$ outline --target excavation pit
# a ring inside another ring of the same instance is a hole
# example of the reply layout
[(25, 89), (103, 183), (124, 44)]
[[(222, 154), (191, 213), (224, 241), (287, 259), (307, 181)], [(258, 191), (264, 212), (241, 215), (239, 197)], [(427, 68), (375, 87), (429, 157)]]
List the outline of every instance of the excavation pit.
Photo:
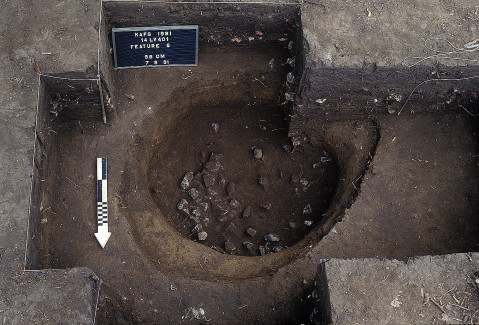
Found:
[(248, 102), (241, 105), (230, 103), (193, 108), (167, 131), (163, 139), (159, 138), (150, 166), (148, 174), (151, 195), (163, 214), (183, 236), (199, 242), (220, 252), (238, 255), (263, 255), (267, 253), (279, 252), (299, 241), (320, 222), (335, 193), (338, 171), (335, 159), (325, 145), (313, 146), (309, 143), (294, 147), (287, 135), (287, 126), (282, 107)]

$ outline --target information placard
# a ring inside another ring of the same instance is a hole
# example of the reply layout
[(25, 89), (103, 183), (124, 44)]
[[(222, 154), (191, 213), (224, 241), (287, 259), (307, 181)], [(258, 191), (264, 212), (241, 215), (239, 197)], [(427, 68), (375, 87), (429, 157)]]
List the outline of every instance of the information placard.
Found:
[(147, 27), (113, 28), (112, 31), (114, 63), (116, 69), (151, 67), (178, 66), (196, 66), (198, 63), (198, 25), (186, 25), (184, 26), (161, 26)]

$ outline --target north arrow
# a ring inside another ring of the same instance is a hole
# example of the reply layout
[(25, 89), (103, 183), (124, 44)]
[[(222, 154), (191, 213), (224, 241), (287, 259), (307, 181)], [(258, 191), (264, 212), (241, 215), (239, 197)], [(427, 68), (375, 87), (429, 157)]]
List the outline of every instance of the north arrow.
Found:
[(97, 158), (97, 210), (98, 230), (95, 236), (103, 249), (112, 234), (108, 230), (108, 215), (107, 192), (107, 158)]

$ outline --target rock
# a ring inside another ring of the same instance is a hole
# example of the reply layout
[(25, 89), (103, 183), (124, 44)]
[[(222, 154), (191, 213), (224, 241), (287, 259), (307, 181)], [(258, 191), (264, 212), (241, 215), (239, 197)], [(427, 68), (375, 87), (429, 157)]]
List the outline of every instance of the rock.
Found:
[(312, 209), (310, 204), (307, 204), (303, 209), (303, 214), (310, 214), (312, 213)]
[(199, 204), (199, 207), (203, 210), (201, 211), (206, 212), (208, 210), (209, 206), (207, 202), (203, 202)]
[(293, 148), (291, 143), (287, 142), (287, 143), (282, 144), (282, 148), (288, 153), (291, 153)]
[(201, 224), (197, 224), (192, 228), (191, 233), (193, 234), (197, 234), (203, 231), (202, 225)]
[(212, 153), (208, 161), (205, 165), (205, 166), (204, 170), (215, 173), (224, 167), (220, 164), (220, 160), (222, 156), (223, 155), (217, 154), (219, 155)]
[(231, 182), (229, 183), (228, 184), (226, 190), (228, 195), (230, 196), (234, 196), (236, 193), (235, 187), (235, 183)]
[(297, 227), (297, 223), (295, 222), (289, 222), (288, 224), (290, 228), (295, 229)]
[(215, 134), (218, 132), (220, 126), (219, 123), (213, 122), (211, 125), (212, 129)]
[(269, 187), (269, 185), (270, 183), (268, 178), (264, 176), (260, 175), (259, 177), (258, 175), (258, 183), (263, 189), (267, 189), (265, 188)]
[(208, 188), (207, 191), (207, 196), (212, 197), (217, 196), (218, 194), (217, 192), (210, 188)]
[(289, 72), (286, 77), (288, 83), (293, 84), (295, 80), (295, 78), (292, 72)]
[(278, 242), (280, 240), (276, 235), (272, 234), (269, 234), (264, 236), (264, 240), (270, 242)]
[(226, 184), (226, 180), (221, 172), (220, 174), (219, 172), (218, 177), (218, 184), (220, 188), (220, 189), (224, 189), (224, 188)]
[(259, 249), (259, 253), (262, 257), (263, 256), (266, 254), (266, 250), (264, 246), (259, 246), (258, 251)]
[(239, 208), (240, 206), (240, 202), (235, 199), (231, 199), (229, 202), (230, 206), (233, 208)]
[(180, 184), (180, 186), (182, 189), (186, 189), (189, 188), (190, 184), (190, 183), (193, 179), (193, 172), (187, 172), (184, 176)]
[(313, 221), (307, 220), (305, 220), (304, 223), (306, 226), (311, 226), (313, 223)]
[(231, 221), (225, 229), (225, 232), (229, 232), (231, 233), (235, 231), (236, 229), (236, 225), (232, 222)]
[(226, 252), (230, 254), (233, 254), (236, 250), (236, 246), (228, 240), (229, 241), (226, 241), (224, 245), (225, 249)]
[(254, 237), (256, 234), (257, 232), (258, 231), (253, 228), (247, 228), (246, 232), (249, 236)]
[(250, 242), (246, 242), (248, 241), (242, 243), (243, 247), (249, 251), (250, 253), (254, 253), (254, 244)]
[(272, 250), (274, 251), (272, 252), (280, 252), (284, 250), (284, 247), (280, 246), (274, 246)]
[(246, 206), (243, 211), (242, 213), (242, 217), (245, 219), (250, 217), (251, 215), (251, 208), (250, 206)]
[(200, 218), (196, 216), (190, 216), (190, 218), (189, 216), (190, 220), (194, 221), (196, 223), (200, 223)]
[(261, 159), (263, 157), (263, 153), (261, 149), (257, 148), (254, 148), (253, 150), (254, 158), (257, 159)]
[(188, 205), (188, 201), (185, 199), (180, 199), (176, 206), (178, 210), (183, 211), (187, 209)]
[(206, 187), (209, 188), (213, 186), (215, 182), (215, 177), (211, 174), (206, 173), (204, 174), (203, 175), (203, 180)]
[(291, 183), (295, 183), (299, 182), (300, 177), (298, 176), (300, 175), (294, 174), (291, 176)]
[(212, 206), (213, 213), (216, 215), (219, 215), (223, 216), (228, 214), (229, 210), (228, 206), (223, 202), (218, 202), (220, 203), (214, 203)]
[(201, 212), (199, 208), (197, 207), (190, 207), (190, 213), (197, 217), (200, 217), (201, 216)]
[(188, 191), (189, 196), (194, 200), (199, 197), (199, 192), (196, 188), (192, 187), (194, 188), (190, 188)]
[(267, 210), (271, 210), (272, 206), (272, 204), (270, 203), (263, 203), (259, 205), (260, 207), (261, 208)]
[(199, 241), (203, 241), (206, 240), (207, 236), (208, 236), (207, 232), (203, 231), (202, 231), (198, 233), (198, 239)]

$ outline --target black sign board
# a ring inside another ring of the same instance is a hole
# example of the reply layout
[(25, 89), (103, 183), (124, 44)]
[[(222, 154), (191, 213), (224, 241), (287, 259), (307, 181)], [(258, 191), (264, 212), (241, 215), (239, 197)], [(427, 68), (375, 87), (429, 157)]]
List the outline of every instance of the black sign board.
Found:
[(119, 28), (112, 28), (114, 59), (115, 68), (121, 69), (126, 68), (154, 67), (169, 66), (196, 66), (198, 62), (198, 25), (189, 25), (185, 26), (167, 26), (145, 27)]

